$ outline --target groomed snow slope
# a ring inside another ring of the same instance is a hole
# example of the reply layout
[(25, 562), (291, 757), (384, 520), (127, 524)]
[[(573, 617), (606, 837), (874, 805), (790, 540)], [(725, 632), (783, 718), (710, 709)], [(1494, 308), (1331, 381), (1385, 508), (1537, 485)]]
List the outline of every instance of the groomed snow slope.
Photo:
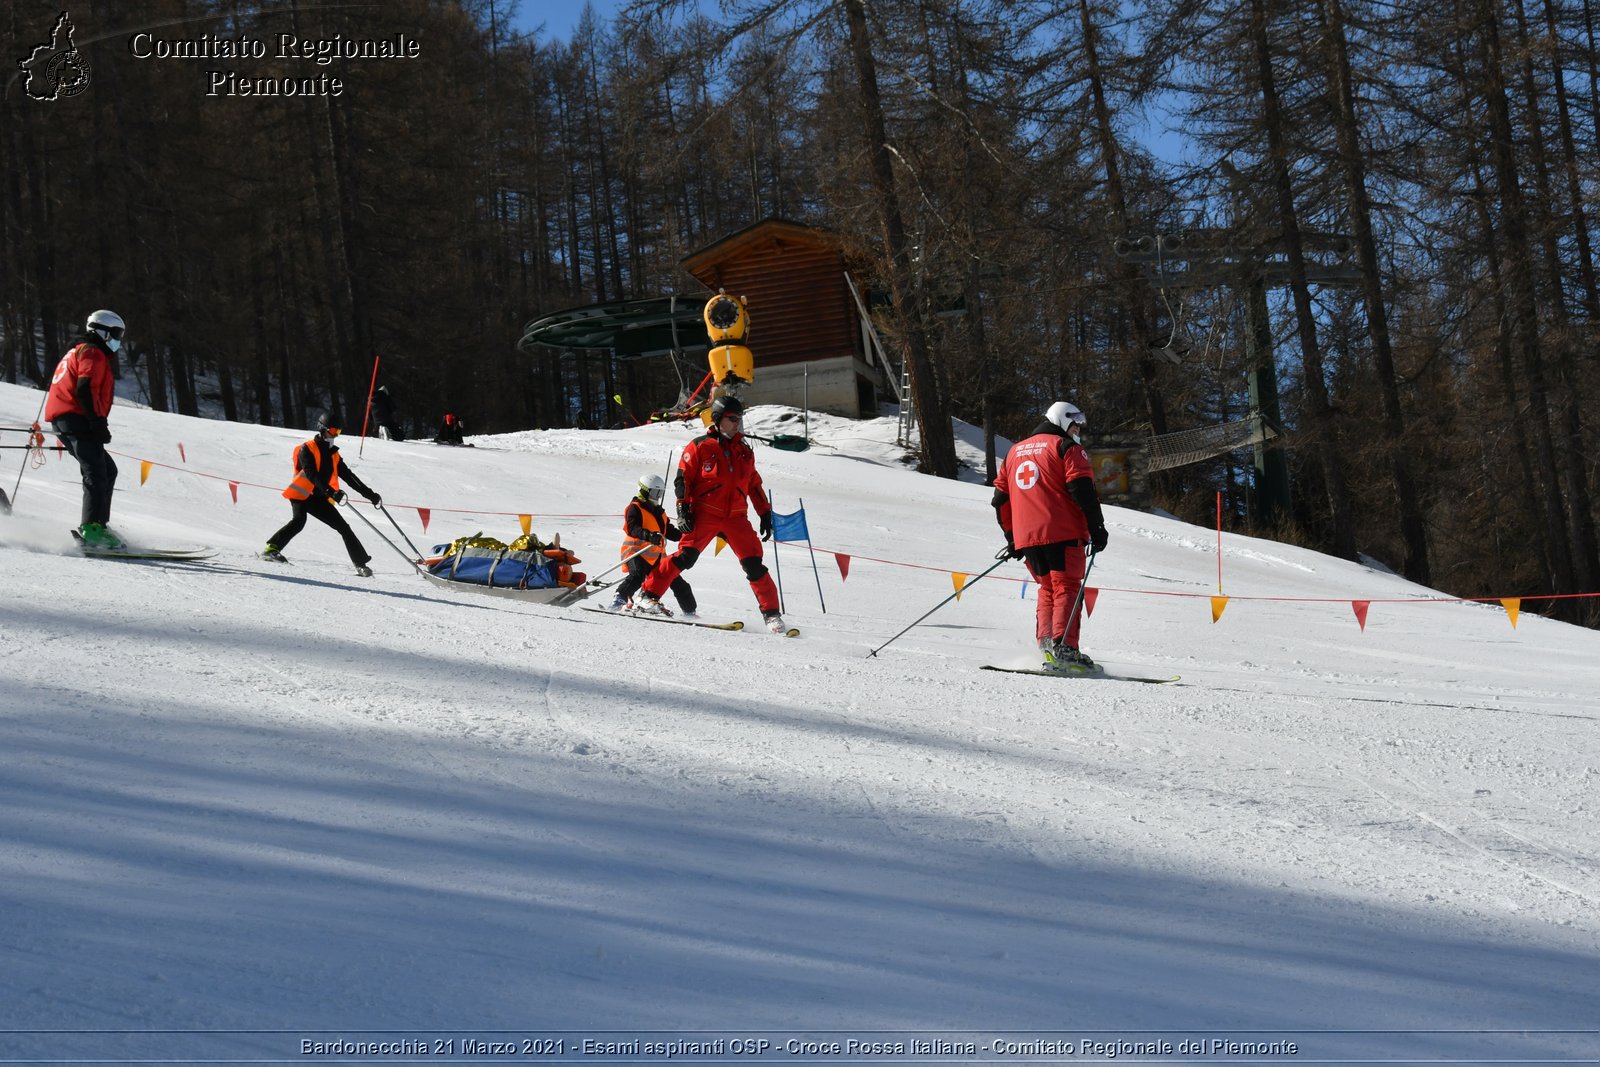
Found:
[[(1600, 635), (1525, 614), (1514, 629), (1498, 605), (1375, 603), (1363, 633), (1347, 601), (1437, 596), (1379, 571), (1271, 542), (1225, 538), (1226, 613), (1213, 625), (1214, 533), (1173, 520), (1112, 507), (1083, 646), (1113, 670), (1184, 677), (1170, 686), (980, 673), (979, 665), (1031, 660), (1032, 604), (1010, 562), (872, 659), (865, 654), (953, 591), (947, 570), (983, 571), (1000, 543), (985, 487), (910, 474), (892, 448), (893, 424), (812, 417), (810, 452), (757, 451), (779, 511), (805, 503), (828, 610), (823, 614), (805, 547), (781, 548), (782, 581), (799, 640), (663, 626), (434, 589), (356, 519), (379, 574), (356, 579), (334, 534), (312, 521), (281, 569), (252, 556), (289, 512), (279, 493), (300, 431), (192, 419), (119, 405), (111, 420), (121, 472), (112, 525), (137, 542), (216, 545), (221, 554), (203, 566), (85, 560), (70, 548), (80, 489), (70, 457), (25, 472), (14, 515), (0, 519), (0, 928), (0, 1053), (40, 1056), (39, 1030), (771, 1030), (1446, 1031), (1406, 1039), (1419, 1058), (1476, 1055), (1485, 1031), (1557, 1031), (1517, 1037), (1520, 1058), (1593, 1056), (1599, 927)], [(656, 425), (624, 432), (548, 431), (479, 438), (474, 449), (347, 439), (343, 454), (422, 547), (478, 530), (510, 540), (520, 511), (581, 554), (591, 575), (616, 562), (620, 513), (640, 473), (664, 470), (690, 430)], [(760, 621), (736, 561), (707, 554), (690, 574), (707, 618)], [(0, 426), (32, 422), (41, 394), (0, 385)], [(1340, 1036), (1340, 1056), (1383, 1056), (1398, 1047), (1393, 1033)], [(752, 433), (798, 432), (788, 410), (757, 408)], [(56, 1038), (50, 1055), (103, 1053), (105, 1037)], [(281, 1036), (231, 1035), (229, 1050), (282, 1052)], [(0, 481), (11, 492), (23, 453), (7, 451)], [(165, 463), (139, 486), (139, 459)]]

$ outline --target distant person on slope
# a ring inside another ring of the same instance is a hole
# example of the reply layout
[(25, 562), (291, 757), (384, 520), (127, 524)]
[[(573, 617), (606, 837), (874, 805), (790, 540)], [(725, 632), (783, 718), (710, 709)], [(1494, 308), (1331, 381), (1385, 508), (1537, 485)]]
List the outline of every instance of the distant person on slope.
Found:
[[(625, 536), (620, 549), (620, 556), (627, 560), (625, 577), (618, 586), (609, 610), (620, 611), (630, 606), (631, 599), (664, 556), (664, 540), (679, 541), (683, 534), (665, 515), (662, 505), (665, 487), (664, 478), (658, 474), (648, 474), (640, 478), (637, 493), (625, 509), (623, 528)], [(696, 611), (697, 602), (689, 583), (680, 575), (672, 580), (670, 587), (680, 607), (681, 618), (691, 621), (698, 618)]]
[(1081, 611), (1073, 612), (1086, 571), (1083, 548), (1090, 545), (1095, 553), (1105, 550), (1108, 537), (1088, 455), (1078, 441), (1086, 416), (1075, 406), (1062, 400), (1052, 405), (1032, 435), (1012, 447), (996, 475), (992, 502), (1013, 558), (1022, 558), (1038, 584), (1035, 636), (1047, 669), (1096, 669), (1094, 661), (1079, 650)]
[[(737, 556), (755, 596), (768, 629), (778, 634), (785, 631), (776, 586), (763, 562), (761, 541), (772, 538), (772, 510), (755, 467), (755, 456), (741, 434), (744, 406), (736, 397), (721, 396), (712, 403), (710, 430), (684, 447), (675, 481), (679, 527), (683, 531), (678, 552), (661, 560), (645, 581), (635, 606), (639, 612), (666, 614), (658, 600), (683, 571), (692, 567), (705, 547), (721, 535)], [(750, 524), (747, 510), (754, 503), (760, 522), (760, 539)]]
[(85, 547), (120, 548), (124, 541), (107, 527), (118, 469), (105, 447), (112, 439), (107, 420), (114, 398), (112, 356), (120, 349), (125, 329), (123, 318), (109, 310), (97, 310), (87, 317), (83, 339), (65, 354), (55, 370), (47, 397), (44, 414), (63, 445), (80, 463), (83, 491), (79, 535)]
[(464, 445), (464, 426), (461, 419), (453, 414), (446, 414), (437, 434), (434, 439), (436, 443), (452, 445)]
[(345, 500), (346, 495), (340, 484), (341, 476), (374, 505), (382, 503), (379, 494), (368, 487), (347, 467), (342, 467), (338, 448), (331, 442), (341, 434), (342, 421), (337, 415), (325, 414), (319, 418), (316, 435), (294, 449), (295, 476), (282, 495), (291, 501), (292, 519), (268, 539), (262, 558), (276, 562), (284, 562), (282, 551), (304, 528), (308, 516), (314, 517), (339, 533), (359, 576), (371, 577), (370, 556), (335, 506)]
[(377, 437), (395, 441), (404, 441), (404, 435), (397, 419), (395, 403), (386, 385), (378, 387), (372, 399), (372, 417)]

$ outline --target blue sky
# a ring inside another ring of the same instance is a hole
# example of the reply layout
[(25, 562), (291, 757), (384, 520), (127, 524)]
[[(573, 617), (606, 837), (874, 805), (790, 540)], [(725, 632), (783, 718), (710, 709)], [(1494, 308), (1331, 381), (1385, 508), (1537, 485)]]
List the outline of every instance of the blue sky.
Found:
[[(513, 22), (517, 27), (530, 32), (542, 22), (545, 26), (545, 38), (567, 39), (579, 21), (584, 5), (566, 0), (522, 0)], [(609, 22), (621, 4), (622, 0), (590, 0), (601, 21)]]

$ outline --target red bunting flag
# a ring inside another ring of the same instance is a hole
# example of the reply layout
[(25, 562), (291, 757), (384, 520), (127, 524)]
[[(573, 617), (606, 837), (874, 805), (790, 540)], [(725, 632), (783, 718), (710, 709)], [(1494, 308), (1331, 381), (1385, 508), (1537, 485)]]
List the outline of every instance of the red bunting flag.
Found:
[(1085, 587), (1084, 592), (1084, 608), (1086, 615), (1092, 616), (1099, 591), (1097, 587)]
[(182, 462), (186, 463), (186, 458), (184, 446), (180, 441), (177, 446), (180, 454), (180, 458)]
[(429, 524), (431, 513), (431, 509), (418, 507), (417, 510), (419, 514), (423, 531), (426, 532)]
[(237, 503), (239, 482), (235, 481), (229, 481), (228, 484), (234, 505), (238, 504)]
[(1352, 602), (1352, 608), (1362, 631), (1364, 631), (1367, 620), (1370, 601), (1358, 600)]
[(835, 553), (836, 562), (841, 572), (841, 581), (847, 579), (848, 575), (850, 560), (850, 556), (842, 553)]

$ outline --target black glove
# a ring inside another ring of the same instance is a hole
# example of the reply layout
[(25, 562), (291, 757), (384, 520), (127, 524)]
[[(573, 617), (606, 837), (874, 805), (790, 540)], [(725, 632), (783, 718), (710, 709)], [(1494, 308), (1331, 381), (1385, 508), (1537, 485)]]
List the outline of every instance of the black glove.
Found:
[(375, 506), (380, 506), (382, 502), (381, 497), (378, 493), (374, 492), (368, 494), (368, 501)]
[(92, 422), (89, 438), (102, 444), (111, 443), (112, 435), (106, 418), (94, 418)]
[(771, 540), (773, 533), (773, 525), (772, 514), (770, 511), (759, 517), (759, 529), (761, 540), (766, 541)]
[(1009, 532), (1006, 536), (1005, 558), (1010, 559), (1022, 559), (1024, 554), (1015, 547), (1013, 536)]
[(341, 504), (346, 500), (346, 494), (344, 490), (333, 490), (329, 493), (329, 497), (334, 503)]
[(1091, 534), (1093, 551), (1097, 554), (1105, 550), (1108, 540), (1108, 531), (1103, 525), (1093, 530)]
[(680, 500), (676, 507), (679, 527), (685, 533), (692, 531), (694, 524), (692, 506), (687, 500)]
[(661, 545), (663, 542), (663, 535), (659, 532), (653, 531), (649, 531), (644, 534), (644, 539), (648, 542), (655, 545)]

